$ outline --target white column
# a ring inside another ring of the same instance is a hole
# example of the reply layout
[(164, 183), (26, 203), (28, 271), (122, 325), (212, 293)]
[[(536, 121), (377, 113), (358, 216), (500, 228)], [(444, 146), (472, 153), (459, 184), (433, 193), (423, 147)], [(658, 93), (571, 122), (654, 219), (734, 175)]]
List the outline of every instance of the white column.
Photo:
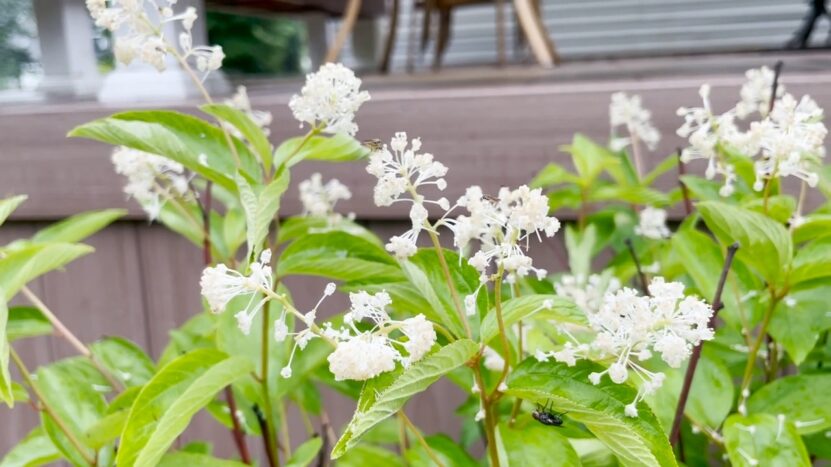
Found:
[(48, 96), (71, 97), (87, 97), (94, 96), (100, 82), (93, 42), (92, 23), (83, 0), (32, 0), (38, 32), (44, 76), (38, 90)]
[[(129, 65), (117, 64), (115, 69), (105, 77), (103, 85), (98, 93), (99, 101), (109, 103), (127, 103), (161, 101), (177, 101), (199, 97), (200, 93), (188, 75), (172, 57), (168, 57), (166, 70), (160, 73), (154, 68), (137, 60)], [(208, 45), (205, 19), (204, 0), (181, 0), (175, 5), (178, 13), (191, 5), (197, 9), (198, 18), (192, 30), (194, 45)], [(205, 84), (211, 94), (217, 96), (228, 94), (231, 88), (221, 69), (211, 73)], [(164, 34), (168, 41), (178, 45), (178, 36), (182, 31), (180, 22), (173, 22), (164, 26)], [(116, 42), (121, 33), (117, 31), (114, 34)]]

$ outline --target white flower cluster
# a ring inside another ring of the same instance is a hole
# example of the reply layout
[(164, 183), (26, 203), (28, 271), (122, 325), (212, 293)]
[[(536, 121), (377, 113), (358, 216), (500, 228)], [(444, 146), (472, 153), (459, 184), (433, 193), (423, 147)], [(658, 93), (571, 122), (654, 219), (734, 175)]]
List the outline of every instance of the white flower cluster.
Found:
[(661, 239), (669, 237), (671, 233), (666, 224), (667, 216), (667, 212), (662, 209), (647, 206), (638, 213), (639, 222), (635, 229), (635, 233), (644, 237), (652, 239)]
[[(753, 186), (757, 191), (763, 189), (765, 180), (781, 177), (794, 176), (814, 187), (818, 181), (816, 162), (825, 155), (823, 143), (828, 131), (822, 122), (823, 112), (808, 95), (798, 100), (778, 85), (773, 108), (770, 112), (774, 72), (765, 67), (746, 72), (748, 80), (740, 90), (741, 100), (735, 107), (720, 115), (713, 114), (709, 100), (710, 87), (704, 84), (699, 91), (703, 101), (703, 108), (678, 108), (678, 114), (686, 120), (677, 132), (680, 136), (689, 138), (690, 146), (682, 151), (682, 161), (686, 163), (695, 159), (708, 159), (708, 166), (705, 175), (710, 180), (718, 173), (726, 179), (719, 193), (723, 196), (730, 196), (734, 191), (736, 176), (734, 168), (726, 159), (726, 150), (733, 150), (755, 159), (756, 181)], [(740, 130), (736, 123), (736, 118), (743, 119), (757, 113), (762, 120), (750, 122), (747, 131)]]
[(250, 274), (244, 275), (222, 264), (204, 269), (200, 280), (201, 292), (205, 298), (212, 312), (217, 313), (224, 311), (228, 303), (237, 296), (252, 295), (245, 308), (235, 314), (240, 329), (245, 335), (249, 334), (253, 320), (257, 313), (270, 298), (266, 296), (257, 301), (259, 296), (271, 290), (273, 279), (271, 264), (271, 251), (267, 249), (262, 252), (258, 261), (250, 264)]
[(447, 172), (447, 167), (435, 160), (432, 154), (419, 152), (421, 148), (421, 141), (418, 137), (409, 141), (406, 133), (398, 131), (392, 139), (389, 146), (384, 145), (382, 149), (371, 153), (367, 171), (378, 179), (374, 191), (374, 203), (379, 206), (388, 206), (397, 202), (411, 202), (410, 216), (412, 227), (404, 234), (392, 237), (386, 247), (388, 251), (403, 259), (413, 255), (417, 251), (416, 242), (421, 231), (432, 228), (427, 221), (428, 212), (424, 204), (434, 204), (446, 211), (450, 208), (448, 200), (442, 197), (437, 200), (430, 200), (418, 193), (418, 189), (425, 186), (434, 186), (443, 191), (448, 186), (444, 178)]
[(621, 283), (617, 278), (607, 274), (592, 274), (587, 277), (580, 275), (567, 275), (562, 276), (554, 285), (555, 289), (557, 295), (571, 300), (582, 310), (587, 314), (592, 314), (598, 312), (607, 293), (613, 293), (621, 288)]
[(303, 214), (316, 217), (331, 218), (334, 216), (340, 217), (334, 211), (334, 207), (339, 200), (350, 200), (352, 195), (348, 187), (336, 179), (331, 179), (324, 184), (320, 173), (314, 173), (310, 178), (301, 182), (298, 187), (301, 202), (303, 206)]
[[(735, 108), (737, 116), (741, 119), (745, 119), (750, 115), (754, 113), (758, 113), (763, 117), (767, 115), (770, 108), (771, 99), (773, 94), (773, 86), (775, 78), (775, 72), (767, 66), (763, 66), (760, 68), (747, 70), (745, 74), (747, 79), (740, 90), (740, 101)], [(785, 86), (778, 83), (776, 91), (776, 99), (782, 97), (785, 93)]]
[(607, 294), (599, 311), (588, 316), (590, 325), (595, 332), (594, 340), (590, 343), (581, 343), (562, 326), (560, 330), (571, 339), (561, 350), (552, 352), (536, 352), (536, 358), (544, 361), (550, 357), (573, 366), (578, 358), (588, 358), (614, 361), (604, 372), (589, 374), (589, 380), (598, 385), (603, 375), (608, 374), (613, 383), (622, 384), (628, 380), (630, 370), (639, 377), (641, 383), (636, 399), (625, 407), (626, 414), (632, 417), (637, 416), (637, 403), (663, 385), (664, 373), (648, 371), (641, 363), (650, 359), (655, 351), (670, 367), (677, 368), (691, 355), (692, 348), (704, 340), (709, 340), (715, 337), (709, 323), (713, 310), (707, 303), (695, 297), (684, 297), (684, 284), (677, 282), (665, 282), (663, 278), (655, 277), (649, 286), (649, 296), (641, 296), (634, 289), (624, 288), (614, 293)]
[(804, 96), (798, 102), (791, 94), (785, 94), (776, 104), (772, 111), (765, 120), (752, 125), (751, 130), (757, 138), (760, 150), (759, 158), (755, 164), (757, 180), (754, 185), (755, 190), (760, 191), (763, 187), (763, 180), (777, 177), (794, 176), (804, 181), (811, 187), (816, 186), (819, 177), (815, 171), (815, 161), (825, 155), (824, 140), (828, 131), (822, 122), (823, 110), (808, 96)]
[(362, 104), (370, 99), (369, 93), (365, 91), (360, 91), (361, 80), (355, 76), (354, 72), (341, 64), (328, 63), (321, 66), (318, 71), (307, 75), (305, 84), (300, 95), (294, 95), (288, 104), (295, 118), (303, 124), (307, 124), (324, 132), (333, 134), (341, 133), (353, 136), (357, 133), (358, 127), (354, 120), (354, 116)]
[(164, 204), (171, 198), (177, 199), (187, 197), (189, 188), (189, 177), (185, 172), (184, 167), (180, 164), (160, 156), (124, 147), (117, 147), (111, 157), (116, 173), (127, 177), (127, 183), (123, 189), (126, 195), (137, 200), (152, 221), (158, 217)]
[(654, 150), (660, 140), (660, 132), (651, 124), (651, 113), (642, 106), (641, 96), (635, 95), (629, 96), (621, 91), (612, 95), (609, 109), (610, 123), (612, 130), (619, 126), (624, 126), (630, 137), (613, 137), (611, 146), (615, 150), (621, 150), (628, 146), (643, 142), (650, 150)]
[[(385, 292), (370, 294), (366, 292), (350, 293), (351, 309), (344, 317), (345, 326), (338, 331), (330, 327), (324, 330), (324, 335), (337, 342), (336, 350), (328, 357), (330, 370), (337, 380), (366, 380), (395, 369), (396, 362), (400, 362), (405, 368), (423, 358), (433, 346), (436, 340), (436, 335), (432, 323), (421, 314), (401, 321), (392, 320), (385, 309), (392, 303), (390, 296)], [(374, 326), (365, 332), (357, 328), (356, 323), (368, 319)], [(391, 337), (392, 331), (399, 331), (404, 337), (395, 338)]]
[(551, 237), (560, 229), (560, 222), (554, 217), (548, 215), (548, 199), (540, 189), (531, 189), (524, 185), (514, 190), (502, 187), (497, 198), (486, 197), (479, 186), (469, 187), (464, 195), (457, 201), (457, 206), (466, 208), (470, 215), (460, 215), (454, 220), (444, 221), (454, 233), (454, 244), (461, 251), (465, 249), (474, 241), (478, 242), (479, 249), (468, 260), (469, 264), (478, 270), (481, 275), (483, 284), (488, 280), (488, 272), (492, 265), (504, 269), (507, 282), (514, 283), (519, 277), (525, 277), (533, 271), (541, 280), (548, 272), (533, 266), (531, 258), (526, 255), (522, 247), (532, 235)]
[[(266, 136), (270, 134), (269, 127), (273, 119), (271, 112), (257, 110), (253, 109), (245, 86), (238, 86), (236, 92), (231, 98), (226, 100), (225, 104), (239, 110), (248, 116), (254, 124), (255, 124), (263, 131)], [(240, 137), (241, 135), (237, 129), (232, 125), (226, 124), (226, 126), (235, 136)]]
[(183, 60), (193, 59), (199, 71), (206, 74), (221, 67), (224, 54), (220, 46), (193, 46), (192, 29), (197, 18), (196, 9), (188, 6), (183, 12), (176, 14), (173, 9), (178, 0), (86, 0), (87, 7), (97, 26), (101, 27), (113, 32), (123, 29), (124, 34), (118, 36), (114, 48), (115, 58), (126, 66), (137, 58), (161, 71), (166, 69), (166, 59), (171, 47), (164, 37), (163, 25), (179, 21), (184, 31), (180, 35), (178, 42), (182, 52), (181, 56)]

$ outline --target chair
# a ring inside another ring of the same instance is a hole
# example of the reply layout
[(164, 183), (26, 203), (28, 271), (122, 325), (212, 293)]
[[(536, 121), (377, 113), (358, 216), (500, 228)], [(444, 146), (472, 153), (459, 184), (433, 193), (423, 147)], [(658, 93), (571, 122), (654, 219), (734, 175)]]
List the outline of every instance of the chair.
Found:
[[(439, 70), (451, 36), (452, 14), (457, 8), (474, 5), (493, 4), (496, 9), (496, 17), (497, 55), (500, 66), (505, 64), (505, 27), (504, 0), (418, 0), (415, 6), (424, 10), (421, 38), (421, 50), (425, 50), (430, 38), (430, 32), (433, 14), (438, 13), (439, 20), (433, 66), (434, 70)], [(558, 64), (560, 60), (553, 43), (547, 33), (542, 20), (539, 0), (513, 0), (514, 9), (523, 33), (535, 57), (540, 64), (547, 67)], [(393, 0), (391, 11), (390, 27), (380, 67), (381, 72), (388, 72), (390, 57), (396, 35), (399, 0)]]
[(297, 14), (320, 13), (330, 16), (340, 16), (342, 20), (341, 25), (335, 37), (328, 46), (324, 62), (333, 62), (337, 60), (347, 39), (351, 33), (358, 18), (373, 18), (385, 13), (385, 0), (207, 0), (207, 7), (214, 10), (240, 14), (251, 14), (255, 15), (272, 14)]

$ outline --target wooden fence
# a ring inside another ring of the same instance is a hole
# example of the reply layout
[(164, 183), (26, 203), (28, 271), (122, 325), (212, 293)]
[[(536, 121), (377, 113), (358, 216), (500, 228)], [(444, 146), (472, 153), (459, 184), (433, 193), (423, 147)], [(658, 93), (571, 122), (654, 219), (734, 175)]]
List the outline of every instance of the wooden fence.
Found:
[[(160, 226), (148, 224), (137, 207), (126, 202), (121, 191), (123, 180), (112, 172), (106, 146), (89, 141), (64, 139), (66, 132), (74, 126), (118, 110), (91, 103), (68, 103), (35, 106), (0, 108), (0, 196), (26, 192), (31, 197), (0, 230), (0, 244), (28, 235), (49, 222), (83, 210), (129, 206), (131, 215), (90, 239), (97, 252), (33, 282), (32, 289), (86, 342), (108, 335), (126, 336), (157, 357), (168, 341), (167, 330), (179, 325), (200, 309), (198, 278), (201, 268), (200, 251)], [(619, 90), (642, 94), (645, 106), (653, 111), (655, 123), (664, 136), (659, 149), (650, 155), (653, 163), (683, 143), (674, 133), (680, 121), (674, 112), (679, 105), (698, 105), (697, 85), (705, 81), (712, 83), (716, 111), (732, 106), (743, 76), (731, 68), (738, 61), (749, 67), (772, 62), (775, 57), (725, 58), (722, 68), (696, 71), (700, 76), (690, 76), (685, 72), (654, 79), (612, 77), (587, 81), (568, 80), (561, 82), (526, 73), (507, 81), (481, 80), (475, 85), (439, 80), (417, 80), (407, 85), (367, 80), (374, 97), (359, 113), (360, 137), (388, 139), (396, 131), (407, 129), (412, 136), (423, 136), (424, 148), (449, 166), (447, 197), (454, 200), (469, 184), (479, 184), (488, 190), (525, 183), (549, 161), (567, 161), (560, 149), (578, 131), (603, 142), (608, 136), (608, 95)], [(406, 212), (399, 209), (380, 209), (371, 204), (373, 180), (362, 163), (332, 166), (308, 163), (296, 168), (293, 185), (315, 171), (339, 178), (353, 189), (353, 199), (338, 206), (345, 212), (353, 212), (384, 238), (406, 229)], [(416, 399), (407, 407), (413, 418), (429, 431), (458, 432), (459, 422), (452, 413), (463, 395), (449, 384), (443, 384)], [(812, 57), (798, 59), (783, 81), (794, 94), (810, 93), (822, 107), (831, 108), (831, 74)], [(276, 86), (253, 93), (255, 107), (271, 110), (276, 118), (271, 130), (277, 140), (299, 132), (286, 107), (288, 86)], [(0, 408), (0, 453), (5, 452), (28, 432), (36, 420), (35, 412), (20, 406), (13, 411)], [(72, 354), (72, 349), (56, 338), (37, 338), (15, 345), (31, 367)], [(188, 433), (188, 437), (214, 440), (219, 454), (233, 453), (227, 431), (202, 413)], [(320, 294), (324, 281), (299, 277), (289, 282), (300, 305), (310, 305)], [(562, 270), (566, 257), (559, 238), (538, 247), (540, 262), (552, 271)], [(354, 404), (327, 392), (326, 402), (336, 427), (347, 421)], [(694, 69), (692, 62), (668, 60), (663, 69)], [(300, 209), (294, 187), (284, 210), (294, 214)], [(343, 296), (325, 306), (335, 312), (346, 305)], [(663, 185), (671, 187), (676, 182), (670, 176)], [(259, 440), (250, 440), (259, 453)]]

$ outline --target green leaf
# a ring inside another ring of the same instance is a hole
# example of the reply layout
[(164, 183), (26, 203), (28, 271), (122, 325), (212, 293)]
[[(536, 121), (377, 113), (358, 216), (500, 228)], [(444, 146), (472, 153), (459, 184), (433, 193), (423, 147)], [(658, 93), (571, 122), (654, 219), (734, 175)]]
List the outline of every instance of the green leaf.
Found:
[[(464, 338), (450, 344), (429, 355), (406, 369), (391, 383), (377, 390), (368, 382), (362, 393), (362, 399), (359, 403), (358, 409), (332, 452), (332, 458), (340, 457), (357, 444), (361, 436), (378, 423), (400, 410), (412, 396), (425, 390), (442, 376), (465, 363), (478, 351), (478, 344)], [(377, 377), (383, 379), (384, 375)]]
[[(91, 447), (84, 433), (104, 415), (107, 406), (104, 394), (112, 389), (101, 374), (85, 357), (75, 357), (56, 362), (38, 369), (34, 383), (48, 405), (52, 408), (69, 431), (84, 445)], [(81, 455), (52, 420), (44, 412), (44, 420), (46, 431), (52, 441), (68, 460), (76, 464), (87, 464)], [(89, 448), (86, 453), (89, 458), (95, 457), (93, 451)]]
[(564, 183), (576, 183), (579, 179), (576, 175), (572, 174), (559, 164), (554, 163), (550, 163), (545, 167), (535, 176), (530, 184), (531, 188), (548, 187)]
[(199, 349), (186, 354), (172, 361), (164, 367), (144, 386), (133, 405), (121, 437), (121, 445), (115, 461), (119, 465), (151, 466), (156, 464), (175, 440), (186, 428), (194, 414), (208, 404), (219, 390), (252, 371), (253, 367), (247, 359), (240, 357), (230, 357), (213, 349)]
[(99, 231), (127, 213), (127, 211), (122, 209), (109, 209), (111, 210), (93, 211), (87, 212), (75, 215), (53, 224), (37, 232), (32, 238), (32, 242), (60, 242), (73, 243), (81, 241)]
[(5, 298), (0, 295), (0, 399), (7, 404), (9, 408), (13, 407), (15, 399), (12, 390), (12, 384), (9, 368), (9, 359), (10, 351), (9, 340), (7, 337), (7, 325), (9, 312)]
[(202, 111), (234, 126), (239, 132), (250, 144), (259, 157), (266, 170), (270, 170), (272, 160), (271, 145), (267, 137), (263, 131), (250, 117), (240, 110), (225, 104), (207, 104), (200, 107)]
[(783, 223), (787, 223), (791, 217), (796, 207), (796, 201), (792, 196), (778, 195), (774, 196), (770, 196), (767, 201), (767, 208), (763, 198), (751, 198), (749, 201), (742, 203), (742, 207), (750, 209), (756, 212), (764, 214), (778, 222)]
[(27, 283), (33, 279), (52, 270), (61, 267), (77, 258), (93, 251), (90, 246), (64, 243), (50, 243), (46, 244), (33, 244), (8, 253), (5, 257), (0, 258), (0, 289), (5, 293), (5, 297), (0, 297), (9, 300)]
[[(432, 313), (424, 309), (412, 310), (425, 313), (426, 316), (437, 315), (438, 321), (445, 326), (456, 336), (465, 335), (464, 327), (454, 302), (450, 288), (447, 283), (436, 248), (422, 248), (414, 255), (401, 263), (401, 267), (411, 284), (422, 296), (432, 309)], [(459, 306), (464, 307), (463, 301), (466, 295), (471, 294), (480, 286), (479, 273), (456, 253), (446, 249), (442, 249), (443, 254), (452, 280), (459, 297)], [(487, 295), (483, 293), (477, 297), (477, 304), (486, 302)], [(476, 316), (470, 316), (467, 320), (475, 320)]]
[(831, 316), (828, 298), (831, 294), (831, 287), (823, 286), (789, 293), (785, 300), (779, 302), (772, 317), (768, 331), (778, 344), (783, 345), (796, 366), (802, 363), (814, 347), (821, 333), (826, 330), (831, 329)]
[(752, 394), (747, 403), (748, 413), (753, 414), (763, 413), (775, 415), (785, 414), (790, 422), (794, 424), (799, 434), (809, 434), (827, 430), (831, 425), (831, 374), (806, 374), (786, 377), (773, 381)]
[(316, 458), (323, 444), (321, 437), (313, 437), (302, 444), (296, 449), (294, 451), (286, 463), (286, 467), (306, 467), (312, 463)]
[(565, 244), (568, 255), (570, 273), (575, 276), (579, 276), (588, 277), (591, 272), (591, 263), (595, 245), (597, 241), (597, 236), (595, 224), (589, 224), (582, 232), (574, 228), (570, 225), (566, 225), (565, 238)]
[(296, 240), (307, 235), (332, 231), (341, 231), (364, 239), (383, 247), (383, 242), (373, 233), (364, 227), (346, 218), (342, 218), (334, 222), (324, 217), (302, 216), (295, 216), (283, 220), (277, 233), (277, 243), (283, 243)]
[(193, 467), (243, 467), (247, 465), (241, 462), (230, 460), (216, 458), (207, 454), (194, 453), (183, 451), (176, 451), (164, 455), (157, 465), (159, 467), (180, 467), (184, 466)]
[(578, 133), (574, 137), (571, 145), (563, 147), (564, 150), (572, 155), (572, 160), (580, 176), (580, 185), (587, 187), (591, 184), (603, 170), (605, 165), (618, 162), (617, 158), (606, 148), (598, 145), (583, 135)]
[(793, 239), (795, 243), (802, 243), (810, 240), (814, 240), (826, 237), (831, 236), (831, 214), (812, 214), (805, 217), (803, 222), (793, 230)]
[(786, 419), (779, 422), (776, 416), (765, 414), (758, 414), (745, 417), (735, 413), (725, 421), (724, 432), (725, 444), (729, 458), (734, 467), (752, 467), (758, 465), (777, 467), (807, 467), (811, 465), (806, 449), (797, 431), (791, 422)]
[(238, 173), (236, 180), (240, 193), (240, 198), (246, 218), (247, 230), (248, 256), (257, 256), (268, 233), (270, 225), (279, 211), (282, 196), (288, 187), (290, 179), (289, 172), (285, 171), (267, 185), (257, 195), (251, 185)]
[[(237, 163), (230, 151), (224, 132), (215, 126), (199, 118), (172, 111), (149, 110), (120, 113), (84, 124), (69, 132), (69, 137), (81, 137), (130, 148), (162, 156), (174, 161), (235, 193), (236, 187), (231, 176), (237, 172)], [(243, 142), (234, 137), (229, 136), (240, 159), (238, 167), (251, 177), (259, 178), (260, 172), (259, 164)], [(203, 153), (207, 159), (207, 164), (203, 165), (199, 160)]]
[(372, 466), (395, 467), (403, 467), (404, 464), (398, 455), (388, 450), (378, 446), (368, 445), (358, 445), (347, 453), (342, 457), (338, 459), (337, 467), (361, 467)]
[(755, 268), (770, 283), (781, 283), (785, 276), (786, 266), (790, 263), (793, 251), (792, 241), (786, 229), (780, 224), (758, 213), (742, 208), (719, 202), (707, 201), (697, 205), (708, 227), (722, 242), (729, 244), (737, 241), (741, 245), (736, 257)]
[(36, 427), (22, 440), (5, 455), (0, 463), (0, 467), (33, 467), (47, 464), (58, 461), (61, 457), (61, 455), (46, 435), (41, 427)]
[(89, 445), (94, 448), (100, 448), (109, 444), (120, 436), (126, 422), (133, 403), (142, 389), (138, 386), (134, 386), (128, 388), (113, 399), (106, 411), (105, 415), (87, 429), (85, 433), (84, 438)]
[(342, 134), (337, 134), (330, 136), (323, 136), (299, 137), (291, 138), (283, 142), (276, 150), (274, 156), (274, 166), (279, 168), (283, 165), (290, 167), (303, 160), (316, 160), (328, 162), (343, 162), (361, 159), (369, 154), (369, 149), (350, 136)]
[[(535, 319), (553, 320), (562, 323), (587, 324), (585, 314), (571, 301), (555, 295), (527, 295), (507, 300), (502, 303), (502, 313), (505, 326), (509, 327), (520, 320)], [(482, 321), (480, 332), (481, 342), (487, 343), (498, 335), (498, 325), (494, 307), (485, 317)]]
[(824, 239), (811, 242), (799, 249), (793, 260), (791, 272), (789, 278), (790, 285), (794, 285), (811, 280), (821, 278), (825, 278), (831, 276), (831, 239)]
[(590, 201), (615, 201), (624, 202), (632, 204), (651, 205), (664, 205), (669, 203), (669, 197), (665, 194), (661, 192), (647, 187), (639, 186), (603, 185), (593, 186), (589, 194)]
[(23, 202), (27, 199), (27, 195), (18, 195), (7, 198), (0, 199), (0, 226), (4, 225), (3, 224), (14, 210)]
[[(448, 467), (478, 467), (479, 465), (466, 451), (448, 436), (443, 434), (436, 434), (424, 438), (433, 453), (441, 460), (442, 464)], [(411, 467), (434, 467), (435, 463), (424, 448), (420, 443), (415, 443), (406, 453), (407, 464)]]
[(39, 309), (32, 307), (22, 307), (13, 307), (9, 309), (9, 317), (6, 329), (7, 339), (11, 342), (21, 339), (52, 334), (53, 328), (49, 320), (43, 315)]
[(629, 417), (624, 414), (624, 407), (636, 398), (636, 390), (629, 386), (616, 384), (604, 377), (597, 386), (590, 384), (588, 377), (590, 373), (604, 371), (603, 367), (593, 362), (581, 361), (571, 368), (560, 362), (539, 362), (530, 357), (517, 367), (507, 381), (508, 394), (532, 402), (544, 404), (550, 401), (556, 410), (568, 412), (568, 418), (581, 423), (609, 448), (625, 466), (673, 466), (677, 465), (671, 448), (660, 423), (645, 403), (638, 404), (639, 417)]
[[(731, 374), (726, 366), (705, 348), (697, 367), (685, 409), (685, 414), (699, 426), (705, 426), (715, 430), (719, 428), (732, 409), (734, 397), (734, 387)], [(686, 366), (678, 369), (668, 369), (665, 373), (666, 377), (664, 383), (649, 402), (666, 431), (671, 428), (684, 378), (686, 371)]]
[(290, 244), (283, 252), (277, 266), (277, 276), (282, 277), (290, 275), (312, 275), (347, 281), (366, 280), (385, 280), (396, 281), (405, 280), (400, 268), (383, 248), (360, 237), (337, 231), (308, 235)]
[(126, 387), (143, 385), (151, 379), (156, 369), (152, 361), (139, 346), (129, 340), (118, 337), (107, 337), (90, 345), (90, 349), (93, 355)]
[(498, 425), (496, 432), (496, 441), (501, 465), (518, 467), (543, 464), (550, 467), (565, 466), (571, 467), (581, 465), (580, 459), (566, 437), (559, 433), (557, 429), (540, 424), (534, 420), (526, 420), (524, 424), (518, 424), (512, 427), (503, 422)]
[(673, 168), (677, 167), (679, 160), (677, 154), (673, 153), (668, 156), (643, 177), (641, 181), (643, 185), (650, 186), (662, 175)]

